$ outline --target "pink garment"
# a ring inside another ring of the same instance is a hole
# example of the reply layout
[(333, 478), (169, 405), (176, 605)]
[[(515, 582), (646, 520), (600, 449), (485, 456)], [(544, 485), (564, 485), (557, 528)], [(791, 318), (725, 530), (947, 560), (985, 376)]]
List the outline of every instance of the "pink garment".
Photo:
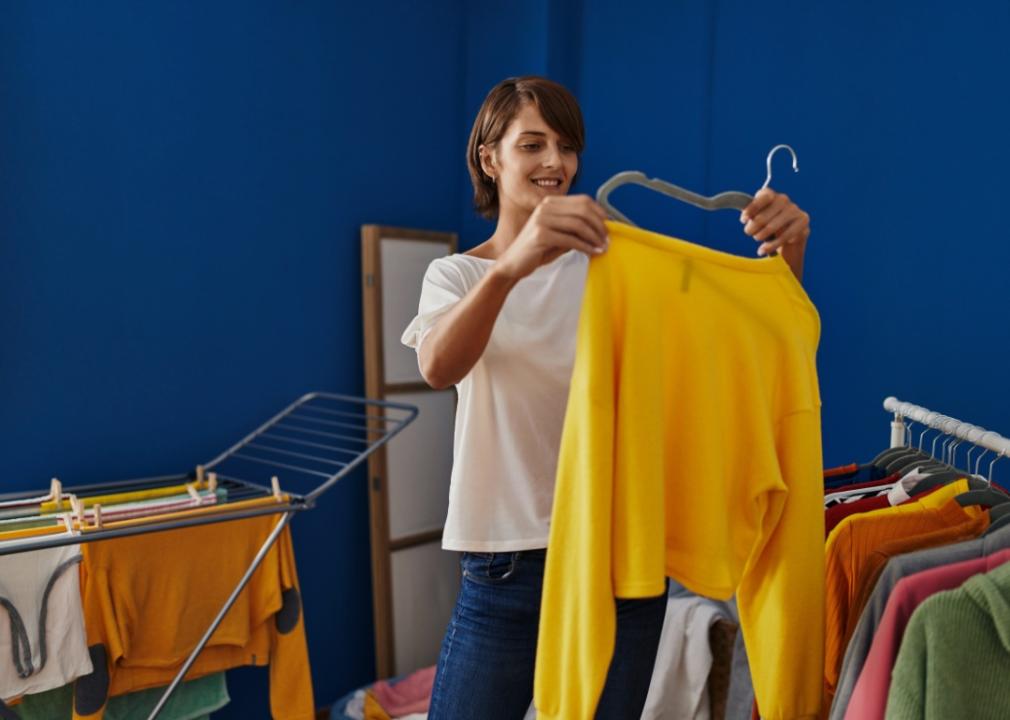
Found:
[(399, 718), (416, 713), (427, 713), (429, 706), (436, 666), (431, 666), (415, 672), (392, 685), (386, 680), (376, 682), (371, 689), (377, 701), (391, 718)]
[(958, 588), (974, 575), (987, 572), (1010, 560), (1010, 548), (989, 555), (931, 569), (902, 578), (895, 586), (889, 598), (846, 710), (845, 720), (874, 720), (885, 716), (892, 671), (908, 621), (915, 609), (925, 600), (935, 593)]

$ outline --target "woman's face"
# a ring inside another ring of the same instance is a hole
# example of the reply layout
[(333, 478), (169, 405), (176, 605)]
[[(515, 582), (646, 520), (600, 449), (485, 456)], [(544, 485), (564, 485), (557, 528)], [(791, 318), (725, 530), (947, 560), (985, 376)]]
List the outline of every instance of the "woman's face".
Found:
[(567, 195), (578, 166), (578, 155), (568, 139), (563, 138), (546, 123), (535, 105), (526, 103), (508, 127), (493, 154), (482, 148), (484, 171), (495, 179), (499, 197), (499, 206), (502, 211), (514, 209), (530, 212), (548, 195)]

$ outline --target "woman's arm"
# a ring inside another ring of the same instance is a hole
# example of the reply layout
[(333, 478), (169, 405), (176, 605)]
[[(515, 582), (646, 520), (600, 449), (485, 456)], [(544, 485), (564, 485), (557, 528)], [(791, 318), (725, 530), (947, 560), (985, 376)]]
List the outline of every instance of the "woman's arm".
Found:
[(470, 372), (485, 350), (496, 320), (509, 293), (516, 283), (542, 265), (550, 262), (571, 249), (583, 252), (591, 257), (604, 251), (608, 243), (604, 222), (606, 215), (601, 206), (586, 195), (549, 197), (541, 201), (509, 247), (502, 253), (488, 272), (426, 335), (419, 348), (419, 366), (425, 381), (435, 389), (444, 389), (456, 384)]
[(420, 371), (426, 382), (435, 389), (445, 389), (455, 384), (468, 374), (484, 352), (499, 313), (510, 291), (517, 281), (504, 275), (496, 263), (474, 287), (430, 330), (421, 343), (418, 350)]

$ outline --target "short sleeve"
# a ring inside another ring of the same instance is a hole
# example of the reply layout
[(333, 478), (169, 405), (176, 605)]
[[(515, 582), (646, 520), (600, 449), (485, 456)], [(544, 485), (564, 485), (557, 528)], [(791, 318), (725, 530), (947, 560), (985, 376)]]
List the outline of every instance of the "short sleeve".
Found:
[(402, 334), (401, 341), (406, 346), (417, 349), (426, 334), (433, 328), (437, 321), (461, 300), (467, 292), (462, 274), (456, 266), (446, 258), (440, 258), (435, 260), (428, 266), (423, 281), (417, 314)]

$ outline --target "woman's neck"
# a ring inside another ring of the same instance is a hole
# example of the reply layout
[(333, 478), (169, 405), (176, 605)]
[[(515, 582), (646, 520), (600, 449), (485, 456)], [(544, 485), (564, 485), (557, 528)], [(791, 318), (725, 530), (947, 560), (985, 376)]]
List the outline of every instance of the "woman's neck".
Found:
[(491, 259), (497, 259), (510, 247), (532, 214), (515, 208), (500, 212), (495, 231), (490, 238), (480, 245), (471, 250), (470, 254)]

